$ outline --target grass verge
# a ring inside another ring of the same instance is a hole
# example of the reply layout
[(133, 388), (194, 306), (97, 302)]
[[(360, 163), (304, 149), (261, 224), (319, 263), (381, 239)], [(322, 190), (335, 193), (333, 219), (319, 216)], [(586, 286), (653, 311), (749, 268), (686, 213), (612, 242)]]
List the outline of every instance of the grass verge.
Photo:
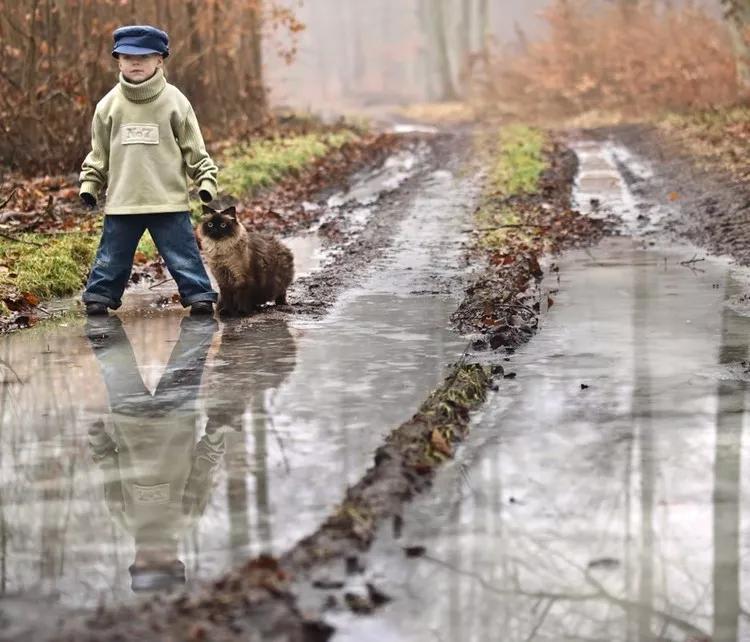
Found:
[[(13, 295), (13, 291), (40, 299), (56, 296), (65, 296), (73, 294), (78, 291), (87, 274), (95, 253), (97, 241), (96, 237), (86, 233), (58, 235), (52, 238), (39, 234), (26, 233), (18, 236), (18, 241), (0, 238), (0, 286), (4, 289), (6, 298)], [(5, 301), (10, 307), (12, 302)]]
[(669, 139), (679, 143), (695, 156), (711, 164), (717, 164), (727, 170), (733, 175), (742, 180), (750, 180), (750, 168), (747, 163), (747, 159), (750, 154), (750, 107), (735, 107), (730, 108), (705, 110), (686, 114), (670, 114), (660, 121), (659, 128)]
[(314, 161), (356, 139), (356, 134), (348, 129), (338, 132), (310, 133), (284, 138), (263, 139), (231, 147), (226, 151), (221, 176), (222, 186), (227, 193), (237, 198), (246, 195), (251, 195), (261, 189), (271, 186), (289, 174), (295, 174)]

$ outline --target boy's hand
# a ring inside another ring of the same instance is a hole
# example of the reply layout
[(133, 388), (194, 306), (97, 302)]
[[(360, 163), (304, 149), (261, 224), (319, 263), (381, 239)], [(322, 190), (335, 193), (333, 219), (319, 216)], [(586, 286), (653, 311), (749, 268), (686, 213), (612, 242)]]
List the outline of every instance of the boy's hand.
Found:
[(89, 193), (84, 192), (80, 194), (80, 196), (82, 201), (84, 205), (87, 209), (94, 209), (97, 203), (96, 199), (93, 195)]
[(204, 203), (209, 203), (213, 200), (212, 196), (210, 192), (206, 190), (199, 190), (199, 194), (200, 200)]

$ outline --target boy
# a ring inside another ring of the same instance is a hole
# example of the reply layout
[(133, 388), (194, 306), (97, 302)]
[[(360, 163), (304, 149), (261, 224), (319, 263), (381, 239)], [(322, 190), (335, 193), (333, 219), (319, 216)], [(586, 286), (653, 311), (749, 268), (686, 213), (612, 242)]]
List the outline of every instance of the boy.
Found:
[(115, 30), (112, 55), (117, 59), (120, 72), (119, 82), (97, 105), (92, 124), (92, 149), (82, 164), (80, 196), (88, 208), (96, 205), (98, 195), (106, 185), (107, 191), (102, 237), (83, 298), (88, 316), (108, 314), (108, 308), (117, 309), (129, 278), (137, 245), (144, 231), (148, 230), (178, 287), (183, 307), (191, 306), (191, 315), (211, 315), (218, 294), (213, 291), (201, 258), (190, 219), (187, 180), (188, 175), (198, 187), (200, 199), (205, 203), (212, 201), (217, 191), (217, 168), (206, 151), (197, 120), (189, 100), (176, 88), (165, 81), (162, 62), (169, 54), (168, 34), (151, 26), (126, 26)]

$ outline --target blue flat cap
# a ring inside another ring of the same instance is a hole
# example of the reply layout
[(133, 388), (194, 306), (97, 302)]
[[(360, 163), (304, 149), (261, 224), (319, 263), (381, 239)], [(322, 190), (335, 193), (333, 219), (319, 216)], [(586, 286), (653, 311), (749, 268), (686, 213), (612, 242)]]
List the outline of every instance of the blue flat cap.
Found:
[(161, 54), (166, 58), (169, 54), (169, 39), (167, 33), (154, 27), (147, 25), (139, 26), (126, 26), (116, 29), (113, 34), (114, 44), (112, 54), (116, 58), (119, 54), (144, 55), (155, 53)]

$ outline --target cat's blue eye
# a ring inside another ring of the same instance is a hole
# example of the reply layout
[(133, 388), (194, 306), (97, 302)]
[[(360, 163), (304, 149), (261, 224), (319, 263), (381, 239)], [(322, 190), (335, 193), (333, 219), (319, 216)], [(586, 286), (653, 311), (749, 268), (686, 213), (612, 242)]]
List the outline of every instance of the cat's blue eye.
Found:
[(213, 227), (213, 223), (211, 222), (210, 222), (206, 225), (209, 227)]
[(221, 223), (221, 228), (226, 228), (227, 226), (227, 224), (225, 223)]

